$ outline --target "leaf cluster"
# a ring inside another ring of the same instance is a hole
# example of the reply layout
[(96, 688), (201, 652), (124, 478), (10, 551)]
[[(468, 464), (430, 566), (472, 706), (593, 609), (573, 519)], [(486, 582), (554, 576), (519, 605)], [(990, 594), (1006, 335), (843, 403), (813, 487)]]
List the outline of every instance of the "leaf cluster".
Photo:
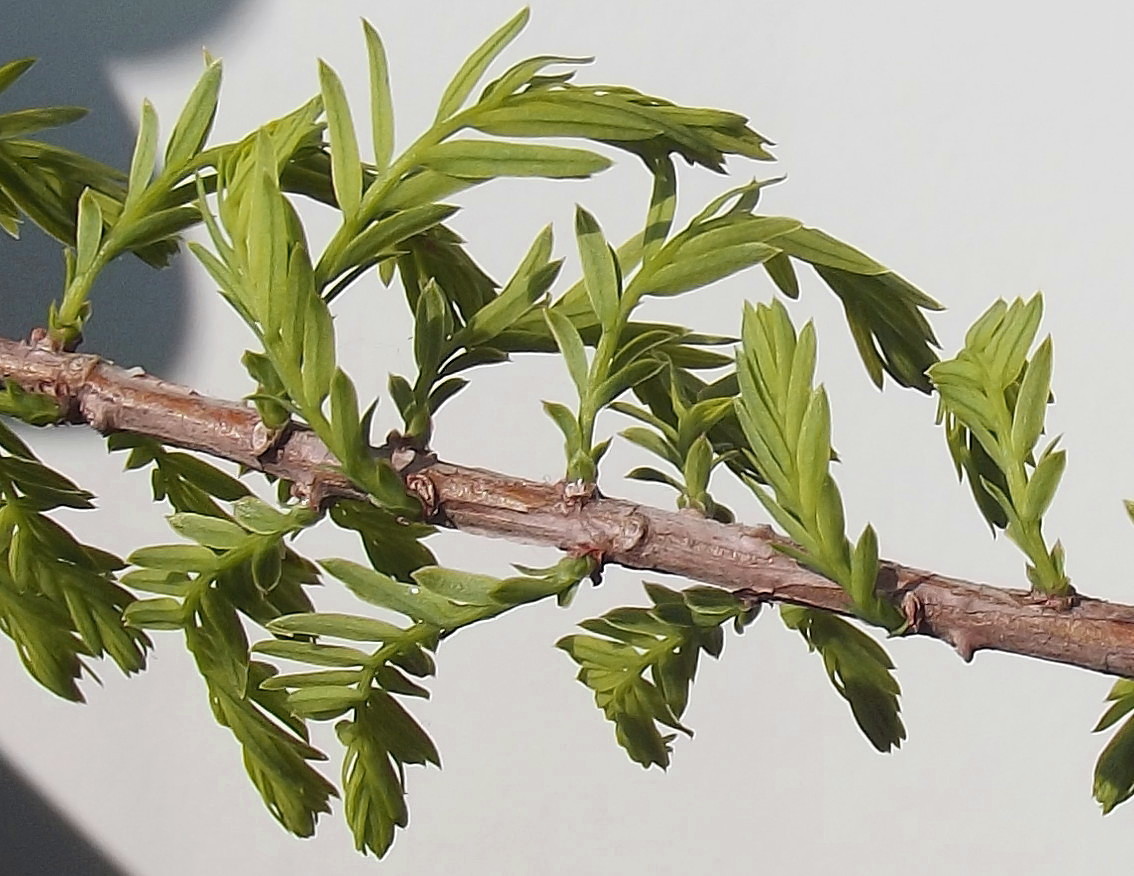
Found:
[(959, 476), (967, 478), (978, 506), (994, 531), (1001, 527), (1028, 557), (1027, 576), (1034, 590), (1056, 596), (1072, 592), (1065, 570), (1063, 546), (1057, 541), (1049, 550), (1042, 534), (1042, 517), (1051, 504), (1066, 465), (1066, 452), (1057, 448), (1059, 437), (1049, 442), (1037, 456), (1034, 450), (1044, 430), (1046, 407), (1051, 399), (1052, 345), (1048, 336), (1028, 358), (1042, 317), (1042, 298), (1038, 293), (1028, 301), (996, 302), (975, 322), (966, 335), (964, 348), (952, 359), (933, 366), (928, 373), (938, 391), (949, 449)]
[[(406, 826), (409, 814), (405, 803), (405, 767), (412, 764), (441, 766), (435, 744), (395, 697), (429, 697), (428, 690), (418, 682), (436, 672), (432, 655), (441, 639), (464, 627), (495, 616), (515, 606), (546, 597), (568, 595), (593, 568), (592, 560), (567, 558), (548, 570), (523, 569), (520, 576), (503, 579), (426, 565), (411, 571), (408, 582), (347, 560), (323, 560), (321, 566), (347, 586), (363, 602), (409, 621), (400, 625), (369, 616), (306, 612), (280, 617), (266, 626), (280, 638), (256, 643), (252, 652), (325, 668), (275, 676), (263, 681), (262, 689), (282, 693), (288, 712), (299, 720), (330, 720), (351, 713), (336, 724), (336, 733), (345, 750), (342, 775), (346, 819), (353, 829), (357, 849), (383, 855), (392, 842), (397, 828)], [(345, 639), (350, 645), (326, 643), (325, 638)], [(376, 643), (367, 651), (354, 643)]]
[(654, 428), (632, 427), (619, 432), (624, 438), (663, 459), (680, 472), (680, 480), (649, 466), (636, 467), (626, 474), (628, 478), (642, 481), (664, 483), (678, 491), (677, 503), (679, 508), (689, 508), (724, 523), (731, 523), (735, 519), (731, 510), (715, 501), (708, 491), (710, 475), (715, 467), (727, 461), (734, 452), (722, 455), (715, 452), (709, 433), (722, 419), (732, 413), (734, 403), (728, 398), (708, 398), (691, 402), (672, 373), (673, 365), (668, 375), (669, 407), (676, 422), (672, 425), (647, 409), (624, 402), (615, 402), (611, 408)]
[(853, 548), (845, 535), (845, 520), (841, 495), (829, 470), (832, 457), (830, 410), (825, 388), (813, 386), (816, 349), (815, 329), (809, 321), (798, 335), (782, 303), (745, 308), (737, 365), (740, 393), (734, 405), (748, 444), (747, 452), (767, 487), (749, 479), (749, 486), (773, 518), (795, 544), (779, 546), (781, 550), (841, 585), (850, 597), (858, 617), (895, 631), (902, 623), (899, 613), (875, 592), (879, 567), (877, 537), (868, 524)]
[(760, 605), (750, 607), (731, 592), (702, 585), (679, 592), (648, 582), (644, 587), (653, 604), (651, 608), (631, 607), (616, 608), (597, 618), (583, 621), (579, 625), (593, 635), (574, 634), (562, 638), (556, 644), (580, 666), (577, 679), (594, 692), (596, 703), (615, 727), (616, 739), (632, 759), (646, 768), (652, 765), (668, 768), (674, 734), (665, 733), (664, 727), (693, 735), (681, 722), (702, 651), (716, 659), (724, 648), (724, 625), (732, 620), (738, 633), (756, 618)]
[(123, 624), (123, 613), (133, 601), (130, 594), (115, 583), (114, 572), (124, 566), (122, 560), (100, 549), (82, 544), (48, 515), (59, 508), (91, 509), (93, 496), (42, 463), (10, 429), (0, 423), (0, 629), (11, 638), (26, 669), (39, 682), (59, 696), (79, 702), (84, 698), (76, 683), (84, 671), (91, 672), (87, 659), (108, 656), (127, 674), (143, 670), (150, 640), (142, 633)]
[[(576, 390), (577, 406), (543, 403), (564, 438), (567, 479), (593, 483), (609, 442), (596, 435), (596, 417), (608, 407), (639, 421), (622, 436), (672, 465), (678, 476), (641, 466), (629, 476), (673, 486), (679, 506), (727, 522), (733, 516), (709, 494), (710, 473), (722, 463), (748, 483), (791, 542), (780, 549), (843, 586), (859, 619), (901, 633), (904, 618), (877, 590), (879, 544), (870, 525), (852, 545), (833, 476), (830, 412), (824, 387), (814, 385), (816, 338), (810, 323), (797, 333), (782, 303), (746, 307), (736, 360), (716, 349), (739, 340), (634, 318), (645, 298), (683, 295), (758, 265), (789, 299), (800, 296), (797, 263), (809, 264), (839, 299), (869, 377), (940, 394), (951, 451), (988, 520), (1024, 547), (1034, 587), (1049, 593), (1069, 593), (1059, 543), (1048, 552), (1038, 526), (1063, 471), (1064, 454), (1052, 444), (1034, 456), (1050, 392), (1051, 342), (1027, 357), (1039, 322), (1039, 300), (996, 305), (972, 328), (958, 357), (938, 364), (927, 314), (941, 305), (859, 250), (794, 218), (756, 213), (768, 179), (727, 190), (678, 228), (676, 159), (719, 172), (730, 155), (768, 161), (767, 141), (736, 113), (680, 105), (628, 88), (575, 82), (585, 59), (542, 54), (489, 73), (529, 19), (525, 8), (472, 52), (445, 88), (432, 123), (397, 154), (388, 60), (378, 32), (365, 21), (371, 153), (365, 156), (344, 84), (328, 63), (318, 65), (318, 94), (235, 143), (209, 146), (222, 69), (211, 57), (159, 155), (156, 113), (147, 102), (128, 174), (26, 137), (81, 115), (67, 106), (0, 114), (0, 226), (13, 235), (24, 214), (67, 244), (66, 287), (48, 319), (55, 344), (73, 348), (89, 315), (91, 290), (104, 265), (125, 252), (164, 265), (184, 229), (203, 221), (211, 246), (190, 246), (256, 341), (241, 359), (256, 388), (250, 396), (271, 436), (309, 427), (369, 499), (322, 506), (317, 484), (278, 483), (281, 508), (255, 497), (244, 482), (196, 457), (140, 435), (113, 435), (108, 447), (128, 452), (127, 469), (149, 468), (154, 498), (171, 504), (170, 525), (185, 541), (137, 549), (119, 580), (120, 560), (75, 540), (47, 515), (59, 508), (89, 508), (91, 496), (38, 461), (16, 436), (0, 425), (0, 624), (35, 678), (63, 697), (82, 698), (75, 682), (91, 657), (108, 654), (127, 672), (143, 668), (147, 630), (180, 631), (204, 678), (215, 717), (239, 742), (247, 771), (274, 817), (295, 834), (308, 836), (338, 790), (312, 766), (328, 756), (310, 743), (309, 721), (333, 721), (341, 745), (344, 810), (358, 849), (382, 856), (407, 821), (406, 767), (441, 763), (437, 747), (404, 704), (427, 696), (438, 646), (450, 634), (530, 602), (553, 597), (563, 605), (600, 566), (587, 555), (502, 578), (442, 568), (423, 540), (434, 531), (369, 437), (377, 403), (339, 367), (333, 309), (339, 296), (372, 271), (386, 288), (398, 281), (414, 319), (415, 376), (390, 375), (387, 388), (404, 425), (389, 447), (429, 448), (438, 409), (468, 384), (468, 371), (521, 353), (559, 351)], [(722, 590), (702, 586), (679, 592), (647, 583), (651, 607), (616, 608), (560, 641), (633, 761), (665, 768), (683, 716), (701, 653), (720, 656), (727, 620), (741, 630), (759, 609)], [(573, 232), (583, 276), (557, 297), (552, 291), (561, 271), (550, 226), (540, 231), (508, 280), (499, 284), (476, 263), (451, 225), (454, 195), (498, 177), (588, 178), (612, 164), (594, 145), (636, 155), (654, 183), (642, 232), (614, 247), (593, 215), (578, 207)], [(875, 749), (889, 752), (905, 739), (892, 663), (880, 645), (850, 622), (825, 612), (786, 606), (781, 616), (822, 658), (829, 678)], [(363, 614), (318, 612), (307, 595), (320, 570), (294, 550), (290, 540), (319, 523), (325, 511), (332, 524), (358, 533), (371, 566), (330, 558), (320, 565), (369, 607)], [(1129, 721), (1102, 752), (1095, 793), (1107, 810), (1134, 793)], [(0, 413), (34, 424), (56, 423), (65, 415), (54, 399), (4, 383)], [(301, 196), (332, 206), (340, 222), (321, 252), (312, 251), (296, 204)], [(1134, 709), (1131, 691), (1120, 681), (1100, 730)], [(31, 66), (26, 59), (0, 68), (0, 92)], [(547, 138), (583, 140), (585, 148), (528, 141)], [(254, 626), (273, 636), (249, 645)]]
[(800, 631), (810, 650), (819, 652), (832, 684), (849, 705), (856, 723), (878, 751), (884, 753), (900, 746), (907, 734), (900, 718), (900, 687), (892, 673), (894, 666), (885, 651), (876, 641), (849, 622), (831, 613), (784, 604), (781, 608), (781, 616), (788, 627)]

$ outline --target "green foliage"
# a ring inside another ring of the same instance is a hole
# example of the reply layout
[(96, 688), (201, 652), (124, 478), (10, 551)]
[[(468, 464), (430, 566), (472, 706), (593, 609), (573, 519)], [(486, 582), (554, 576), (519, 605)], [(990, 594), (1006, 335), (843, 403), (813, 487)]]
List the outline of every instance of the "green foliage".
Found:
[[(301, 587), (318, 582), (313, 566), (283, 546), (282, 539), (313, 523), (314, 514), (300, 505), (283, 514), (249, 494), (234, 501), (231, 514), (179, 511), (168, 517), (172, 529), (196, 543), (161, 545), (136, 550), (127, 560), (137, 568), (121, 577), (124, 586), (160, 595), (133, 603), (125, 613), (126, 622), (137, 628), (181, 631), (207, 685), (210, 703), (218, 723), (229, 728), (241, 746), (246, 769), (272, 814), (289, 830), (301, 836), (311, 836), (318, 814), (329, 810), (329, 798), (336, 790), (307, 762), (327, 757), (309, 745), (306, 727), (289, 709), (285, 700), (261, 687), (276, 669), (251, 659), (241, 615), (262, 626), (283, 615), (309, 611), (312, 607)], [(182, 460), (181, 479), (213, 500), (212, 490), (228, 485), (204, 464), (187, 474)], [(134, 447), (132, 462), (141, 466), (139, 453), (152, 455), (156, 473), (161, 471), (152, 447)]]
[(630, 479), (668, 484), (678, 491), (678, 508), (691, 508), (704, 515), (725, 523), (733, 522), (734, 516), (731, 510), (715, 502), (708, 491), (709, 477), (716, 466), (728, 460), (729, 456), (716, 454), (708, 436), (713, 427), (734, 408), (730, 398), (709, 398), (691, 402), (686, 391), (677, 381), (671, 365), (668, 370), (669, 402), (676, 423), (672, 425), (646, 409), (623, 402), (615, 402), (611, 407), (652, 427), (632, 427), (619, 433), (627, 440), (660, 457), (681, 472), (681, 481), (651, 467), (638, 467), (626, 474)]
[[(256, 388), (250, 396), (270, 437), (309, 428), (369, 500), (324, 502), (317, 487), (278, 482), (279, 506), (258, 498), (242, 479), (143, 435), (112, 434), (108, 449), (127, 452), (126, 469), (150, 469), (153, 497), (174, 509), (167, 520), (182, 542), (140, 548), (125, 563), (72, 538), (50, 515), (59, 508), (91, 508), (91, 495), (41, 463), (14, 433), (0, 424), (0, 623), (34, 678), (61, 697), (82, 699), (76, 681), (94, 657), (109, 655), (126, 673), (142, 669), (150, 630), (181, 633), (205, 681), (213, 714), (239, 744), (246, 770), (273, 815), (292, 833), (308, 837), (338, 791), (312, 764), (328, 756), (310, 744), (309, 721), (333, 721), (341, 745), (343, 809), (359, 850), (382, 856), (407, 821), (406, 766), (440, 764), (438, 749), (404, 703), (425, 696), (440, 642), (460, 629), (552, 596), (562, 605), (601, 571), (599, 559), (583, 555), (504, 578), (442, 568), (423, 540), (434, 532), (387, 458), (408, 447), (428, 453), (439, 408), (468, 384), (470, 371), (524, 352), (560, 352), (578, 404), (543, 403), (565, 440), (567, 480), (593, 483), (610, 440), (596, 434), (597, 416), (610, 407), (639, 421), (622, 436), (672, 465), (678, 476), (640, 466), (629, 477), (669, 484), (680, 507), (728, 523), (733, 515), (709, 495), (710, 475), (721, 463), (747, 483), (792, 542), (780, 549), (843, 587), (858, 618), (898, 633), (905, 619), (877, 590), (878, 540), (869, 525), (852, 546), (833, 477), (828, 397), (813, 384), (816, 340), (810, 323), (797, 334), (782, 304), (747, 306), (736, 360), (719, 349), (738, 340), (633, 318), (646, 297), (686, 294), (758, 265), (789, 299), (802, 294), (795, 263), (809, 264), (840, 301), (869, 377), (940, 394), (950, 449), (987, 519), (1024, 548), (1033, 585), (1047, 594), (1069, 594), (1059, 543), (1048, 552), (1039, 526), (1065, 466), (1054, 442), (1034, 457), (1050, 392), (1051, 348), (1046, 340), (1029, 360), (1041, 303), (997, 304), (974, 326), (957, 358), (936, 364), (936, 338), (924, 314), (941, 306), (874, 259), (796, 218), (756, 213), (768, 179), (729, 188), (676, 230), (677, 158), (720, 173), (730, 155), (769, 161), (768, 142), (737, 113), (678, 105), (629, 88), (575, 82), (586, 59), (542, 54), (522, 60), (492, 78), (490, 70), (528, 21), (526, 8), (492, 34), (460, 67), (442, 94), (433, 123), (397, 154), (387, 54), (376, 29), (364, 21), (373, 156), (363, 156), (346, 88), (335, 70), (320, 60), (316, 96), (235, 143), (207, 146), (220, 97), (221, 65), (209, 57), (159, 156), (158, 118), (146, 101), (128, 174), (27, 137), (82, 115), (68, 106), (0, 114), (0, 226), (14, 236), (24, 215), (66, 244), (63, 296), (47, 316), (53, 345), (73, 349), (91, 312), (91, 290), (105, 265), (127, 251), (158, 267), (175, 253), (179, 233), (203, 221), (211, 245), (190, 247), (256, 341), (241, 359)], [(665, 768), (686, 707), (701, 652), (719, 657), (728, 620), (741, 632), (759, 610), (729, 592), (702, 586), (679, 592), (647, 583), (652, 607), (616, 608), (560, 641), (633, 761)], [(562, 268), (550, 226), (539, 232), (509, 278), (499, 284), (476, 263), (447, 222), (460, 210), (450, 198), (498, 177), (589, 178), (613, 164), (597, 147), (637, 156), (653, 178), (643, 231), (614, 247), (596, 218), (579, 206), (572, 229), (583, 275), (558, 296), (552, 292)], [(413, 317), (414, 376), (390, 375), (387, 388), (404, 426), (381, 451), (370, 446), (376, 389), (358, 386), (340, 366), (332, 307), (372, 268), (384, 287), (399, 282)], [(822, 658), (830, 679), (875, 749), (889, 752), (905, 739), (892, 663), (876, 641), (837, 615), (789, 605), (781, 616)], [(329, 558), (320, 565), (367, 606), (363, 613), (317, 611), (308, 594), (320, 570), (294, 550), (291, 540), (327, 520), (358, 534), (370, 566)], [(1134, 793), (1129, 720), (1101, 754), (1095, 794), (1107, 811)], [(4, 381), (0, 413), (34, 425), (57, 424), (69, 415), (54, 398)], [(333, 207), (340, 221), (321, 253), (313, 253), (296, 203), (302, 196)], [(1116, 686), (1100, 730), (1134, 710), (1134, 694), (1125, 680)], [(24, 59), (0, 68), (0, 92), (31, 67)], [(525, 142), (528, 138), (584, 141), (571, 146)], [(249, 629), (271, 634), (249, 646)]]
[[(905, 622), (898, 610), (875, 591), (879, 562), (877, 537), (868, 524), (853, 548), (846, 536), (842, 500), (829, 468), (833, 452), (830, 441), (830, 413), (824, 388), (812, 386), (815, 364), (815, 332), (809, 322), (797, 336), (784, 306), (776, 301), (770, 306), (746, 306), (738, 365), (740, 395), (734, 404), (749, 447), (745, 450), (768, 488), (748, 478), (750, 488), (794, 544), (778, 544), (777, 548), (838, 583), (846, 591), (859, 618), (897, 632)], [(851, 706), (854, 717), (873, 745), (883, 753), (899, 745), (906, 735), (898, 716), (898, 685), (890, 673), (893, 666), (882, 647), (843, 620), (820, 611), (792, 607), (781, 612), (787, 626), (800, 631), (811, 649), (819, 651), (832, 683)]]
[(45, 394), (28, 392), (13, 381), (7, 379), (0, 390), (0, 414), (17, 419), (29, 425), (40, 426), (52, 425), (59, 422), (63, 414), (60, 404), (56, 400)]
[(632, 759), (643, 766), (669, 767), (672, 735), (660, 728), (669, 728), (693, 735), (680, 721), (685, 710), (701, 652), (719, 658), (724, 642), (723, 625), (732, 620), (738, 633), (756, 617), (760, 606), (750, 607), (730, 592), (710, 587), (694, 587), (679, 593), (658, 584), (644, 585), (653, 604), (651, 608), (617, 608), (579, 625), (593, 635), (574, 634), (556, 642), (580, 667), (577, 679), (593, 691), (596, 703), (615, 727), (616, 739)]
[[(85, 190), (91, 189), (106, 206), (125, 197), (125, 177), (120, 171), (66, 149), (28, 138), (42, 130), (71, 123), (85, 115), (85, 110), (73, 107), (52, 107), (12, 111), (0, 115), (0, 227), (13, 237), (19, 237), (19, 225), (25, 215), (51, 235), (72, 246), (76, 243), (78, 201)], [(0, 67), (0, 93), (11, 87), (36, 61), (26, 57)], [(156, 253), (146, 252), (152, 258)]]
[[(73, 259), (69, 259), (65, 289), (60, 303), (52, 308), (50, 330), (57, 343), (68, 349), (80, 340), (83, 324), (89, 315), (89, 294), (104, 266), (124, 252), (132, 251), (154, 266), (164, 266), (177, 250), (178, 234), (199, 221), (194, 189), (186, 182), (207, 166), (210, 158), (202, 152), (215, 117), (221, 77), (220, 62), (209, 62), (171, 131), (160, 170), (156, 166), (158, 118), (148, 101), (143, 103), (140, 126), (128, 177), (114, 188), (98, 185), (98, 181), (87, 182), (78, 199)], [(71, 236), (56, 235), (71, 243)]]
[[(1134, 796), (1134, 720), (1128, 717), (1100, 754), (1095, 768), (1093, 794), (1105, 813)], [(1111, 704), (1094, 728), (1094, 733), (1108, 729), (1134, 711), (1134, 680), (1120, 679), (1114, 684), (1107, 698)], [(1134, 519), (1134, 510), (1130, 514)]]
[(824, 387), (813, 387), (816, 341), (811, 322), (797, 335), (784, 306), (777, 301), (771, 305), (745, 306), (742, 345), (738, 358), (739, 395), (734, 405), (749, 446), (746, 452), (770, 490), (750, 478), (748, 484), (769, 513), (795, 544), (780, 549), (839, 584), (849, 594), (857, 616), (895, 632), (904, 622), (899, 612), (874, 590), (879, 568), (876, 535), (868, 524), (853, 549), (846, 536), (842, 498), (828, 468), (832, 457), (830, 411)]
[(1049, 442), (1036, 458), (1035, 447), (1044, 429), (1045, 409), (1051, 398), (1052, 348), (1049, 336), (1028, 359), (1042, 316), (1042, 298), (1038, 293), (1027, 302), (1018, 299), (1010, 305), (1000, 299), (967, 331), (965, 346), (955, 358), (933, 366), (928, 373), (939, 394), (949, 448), (959, 475), (967, 477), (978, 505), (991, 527), (1003, 529), (1028, 557), (1027, 578), (1037, 592), (1059, 596), (1073, 592), (1064, 568), (1063, 546), (1058, 541), (1049, 550), (1042, 533), (1042, 517), (1052, 501), (1066, 465), (1066, 452), (1056, 449), (1059, 437)]
[(123, 614), (133, 602), (130, 594), (115, 583), (113, 573), (124, 565), (117, 557), (79, 542), (47, 514), (59, 508), (91, 509), (93, 496), (62, 475), (45, 466), (16, 435), (0, 423), (0, 629), (11, 638), (24, 665), (37, 681), (62, 698), (78, 701), (84, 699), (76, 682), (84, 671), (92, 674), (87, 659), (108, 656), (127, 674), (143, 670), (149, 641), (145, 634), (124, 625)]
[[(288, 713), (301, 720), (330, 720), (351, 714), (336, 724), (336, 732), (345, 749), (342, 775), (346, 816), (359, 850), (383, 855), (393, 841), (395, 830), (408, 824), (408, 810), (405, 801), (405, 767), (412, 764), (441, 766), (435, 744), (395, 697), (429, 697), (428, 691), (417, 680), (435, 674), (433, 654), (441, 639), (462, 628), (530, 601), (570, 593), (594, 568), (587, 558), (567, 558), (548, 570), (523, 569), (520, 576), (502, 579), (426, 565), (416, 568), (403, 580), (340, 558), (322, 561), (323, 567), (342, 582), (361, 600), (384, 611), (407, 618), (400, 625), (376, 618), (335, 613), (298, 613), (275, 619), (266, 628), (281, 638), (256, 643), (252, 652), (329, 669), (272, 676), (262, 683), (263, 690), (285, 692)], [(378, 645), (370, 650), (321, 642), (319, 636)]]
[(885, 651), (877, 642), (845, 620), (830, 613), (785, 604), (781, 609), (781, 616), (788, 627), (800, 631), (811, 650), (819, 652), (831, 683), (850, 706), (854, 718), (873, 746), (884, 754), (900, 746), (907, 734), (899, 716), (899, 686), (892, 674), (894, 667)]

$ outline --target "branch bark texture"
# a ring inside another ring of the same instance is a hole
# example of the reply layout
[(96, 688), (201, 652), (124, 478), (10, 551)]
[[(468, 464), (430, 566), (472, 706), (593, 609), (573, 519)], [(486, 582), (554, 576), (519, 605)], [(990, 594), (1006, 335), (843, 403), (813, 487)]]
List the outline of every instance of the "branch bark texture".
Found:
[[(784, 540), (766, 526), (725, 525), (689, 514), (659, 510), (615, 498), (566, 496), (562, 484), (541, 483), (437, 460), (431, 455), (395, 449), (391, 458), (434, 522), (477, 534), (601, 556), (603, 562), (633, 569), (675, 574), (742, 593), (754, 600), (781, 602), (850, 614), (850, 603), (839, 585), (802, 567), (774, 547)], [(0, 338), (0, 378), (12, 380), (26, 390), (48, 394), (60, 401), (67, 422), (87, 425), (105, 434), (127, 430), (288, 479), (314, 501), (363, 495), (334, 469), (336, 460), (314, 434), (300, 427), (272, 435), (248, 404), (213, 399), (134, 370), (125, 370), (92, 355), (67, 353)], [(994, 650), (1067, 664), (1107, 674), (1134, 677), (1134, 607), (1078, 596), (1073, 602), (1043, 601), (1026, 592), (993, 587), (884, 561), (878, 587), (900, 605), (910, 623), (908, 633), (933, 637), (949, 643), (968, 661), (977, 650)]]

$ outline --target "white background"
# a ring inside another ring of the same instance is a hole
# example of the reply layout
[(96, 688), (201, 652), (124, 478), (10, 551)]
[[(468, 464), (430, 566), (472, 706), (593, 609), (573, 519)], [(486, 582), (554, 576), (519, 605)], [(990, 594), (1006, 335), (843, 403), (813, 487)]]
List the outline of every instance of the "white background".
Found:
[[(629, 763), (554, 641), (580, 619), (642, 599), (638, 576), (612, 569), (600, 591), (584, 591), (568, 611), (539, 605), (461, 634), (442, 647), (432, 702), (416, 711), (439, 745), (445, 769), (409, 772), (411, 823), (382, 864), (356, 855), (338, 809), (306, 843), (282, 833), (244, 777), (235, 741), (211, 720), (202, 686), (176, 634), (159, 634), (150, 671), (127, 682), (106, 666), (85, 707), (57, 701), (25, 676), (9, 644), (0, 644), (0, 748), (132, 873), (618, 873), (866, 872), (881, 873), (1116, 872), (1131, 842), (1131, 806), (1102, 819), (1090, 796), (1091, 768), (1105, 738), (1089, 734), (1110, 681), (1081, 671), (983, 652), (968, 667), (937, 641), (893, 641), (910, 739), (899, 753), (880, 757), (861, 736), (814, 655), (769, 612), (742, 638), (730, 638), (721, 663), (705, 662), (687, 716), (697, 738), (679, 741), (668, 775)], [(865, 249), (950, 307), (934, 321), (947, 354), (990, 301), (1043, 290), (1057, 357), (1050, 428), (1064, 434), (1070, 465), (1046, 528), (1066, 544), (1069, 572), (1081, 592), (1130, 602), (1133, 534), (1119, 501), (1134, 494), (1129, 442), (1134, 419), (1125, 382), (1130, 353), (1131, 17), (1124, 4), (733, 2), (536, 2), (531, 25), (504, 60), (542, 53), (597, 55), (582, 81), (626, 84), (683, 103), (739, 110), (777, 144), (778, 166), (732, 161), (730, 178), (683, 168), (682, 216), (751, 175), (791, 177), (766, 195), (763, 210), (796, 216)], [(428, 123), (446, 80), (470, 49), (516, 10), (509, 2), (325, 3), (248, 0), (189, 40), (145, 55), (121, 53), (90, 75), (107, 77), (130, 118), (147, 95), (168, 128), (200, 69), (200, 42), (226, 61), (216, 143), (296, 107), (316, 91), (315, 57), (324, 57), (346, 80), (359, 128), (367, 128), (362, 15), (381, 31), (391, 60), (400, 147)], [(930, 399), (892, 385), (877, 393), (857, 359), (835, 298), (812, 278), (792, 315), (817, 320), (821, 376), (832, 396), (838, 471), (853, 532), (871, 520), (887, 557), (974, 580), (1024, 587), (1023, 560), (1005, 540), (994, 542), (952, 471)], [(570, 215), (576, 200), (594, 211), (613, 240), (636, 231), (646, 209), (647, 173), (623, 157), (616, 168), (587, 183), (493, 183), (465, 196), (454, 223), (491, 274), (506, 276), (543, 223), (555, 222), (558, 254), (571, 256)], [(539, 409), (540, 398), (571, 400), (567, 382), (554, 359), (527, 359), (482, 375), (440, 418), (435, 446), (445, 458), (552, 481), (561, 473), (560, 440)], [(37, 445), (46, 458), (99, 495), (101, 511), (67, 519), (85, 538), (119, 552), (172, 539), (139, 474), (124, 475), (92, 435), (46, 434)], [(226, 398), (249, 391), (236, 359), (249, 340), (200, 271), (192, 271), (179, 355), (163, 375)], [(409, 324), (398, 292), (363, 283), (336, 312), (344, 359), (361, 385), (376, 389), (390, 370), (409, 370)], [(769, 300), (772, 286), (755, 271), (685, 297), (656, 303), (647, 315), (724, 333), (737, 330), (742, 300)], [(553, 553), (443, 534), (432, 543), (447, 564), (504, 575), (510, 562), (553, 562)], [(618, 441), (602, 475), (605, 491), (667, 506), (672, 498), (661, 488), (625, 484), (617, 475), (644, 460)], [(359, 555), (350, 539), (319, 529), (297, 545), (310, 556)], [(717, 492), (748, 521), (764, 520), (757, 503), (723, 480)], [(318, 598), (323, 608), (351, 608), (332, 581)], [(330, 233), (325, 212), (312, 211), (313, 240)], [(45, 51), (43, 67), (67, 62)]]

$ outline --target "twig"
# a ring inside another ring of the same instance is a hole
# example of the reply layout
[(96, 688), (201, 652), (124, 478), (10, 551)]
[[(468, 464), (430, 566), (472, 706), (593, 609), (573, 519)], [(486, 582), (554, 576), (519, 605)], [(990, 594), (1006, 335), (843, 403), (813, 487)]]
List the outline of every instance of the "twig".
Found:
[[(566, 500), (562, 484), (545, 484), (445, 462), (403, 450), (395, 453), (394, 462), (433, 520), (463, 531), (601, 556), (604, 563), (673, 574), (740, 592), (757, 601), (776, 601), (849, 614), (849, 601), (838, 585), (802, 567), (774, 547), (785, 541), (766, 526), (726, 525), (692, 515), (665, 511), (599, 495), (581, 503)], [(0, 375), (25, 389), (54, 396), (63, 406), (66, 422), (88, 425), (103, 433), (127, 431), (238, 463), (294, 482), (305, 495), (326, 499), (363, 495), (334, 469), (335, 459), (311, 431), (299, 427), (280, 435), (269, 434), (250, 405), (202, 397), (190, 389), (113, 365), (95, 356), (61, 352), (0, 338)], [(949, 643), (968, 661), (977, 650), (997, 650), (1122, 676), (1134, 676), (1134, 607), (1081, 597), (1072, 604), (1038, 601), (1030, 594), (961, 580), (885, 561), (878, 586), (898, 602), (909, 620), (908, 633), (933, 637)]]

